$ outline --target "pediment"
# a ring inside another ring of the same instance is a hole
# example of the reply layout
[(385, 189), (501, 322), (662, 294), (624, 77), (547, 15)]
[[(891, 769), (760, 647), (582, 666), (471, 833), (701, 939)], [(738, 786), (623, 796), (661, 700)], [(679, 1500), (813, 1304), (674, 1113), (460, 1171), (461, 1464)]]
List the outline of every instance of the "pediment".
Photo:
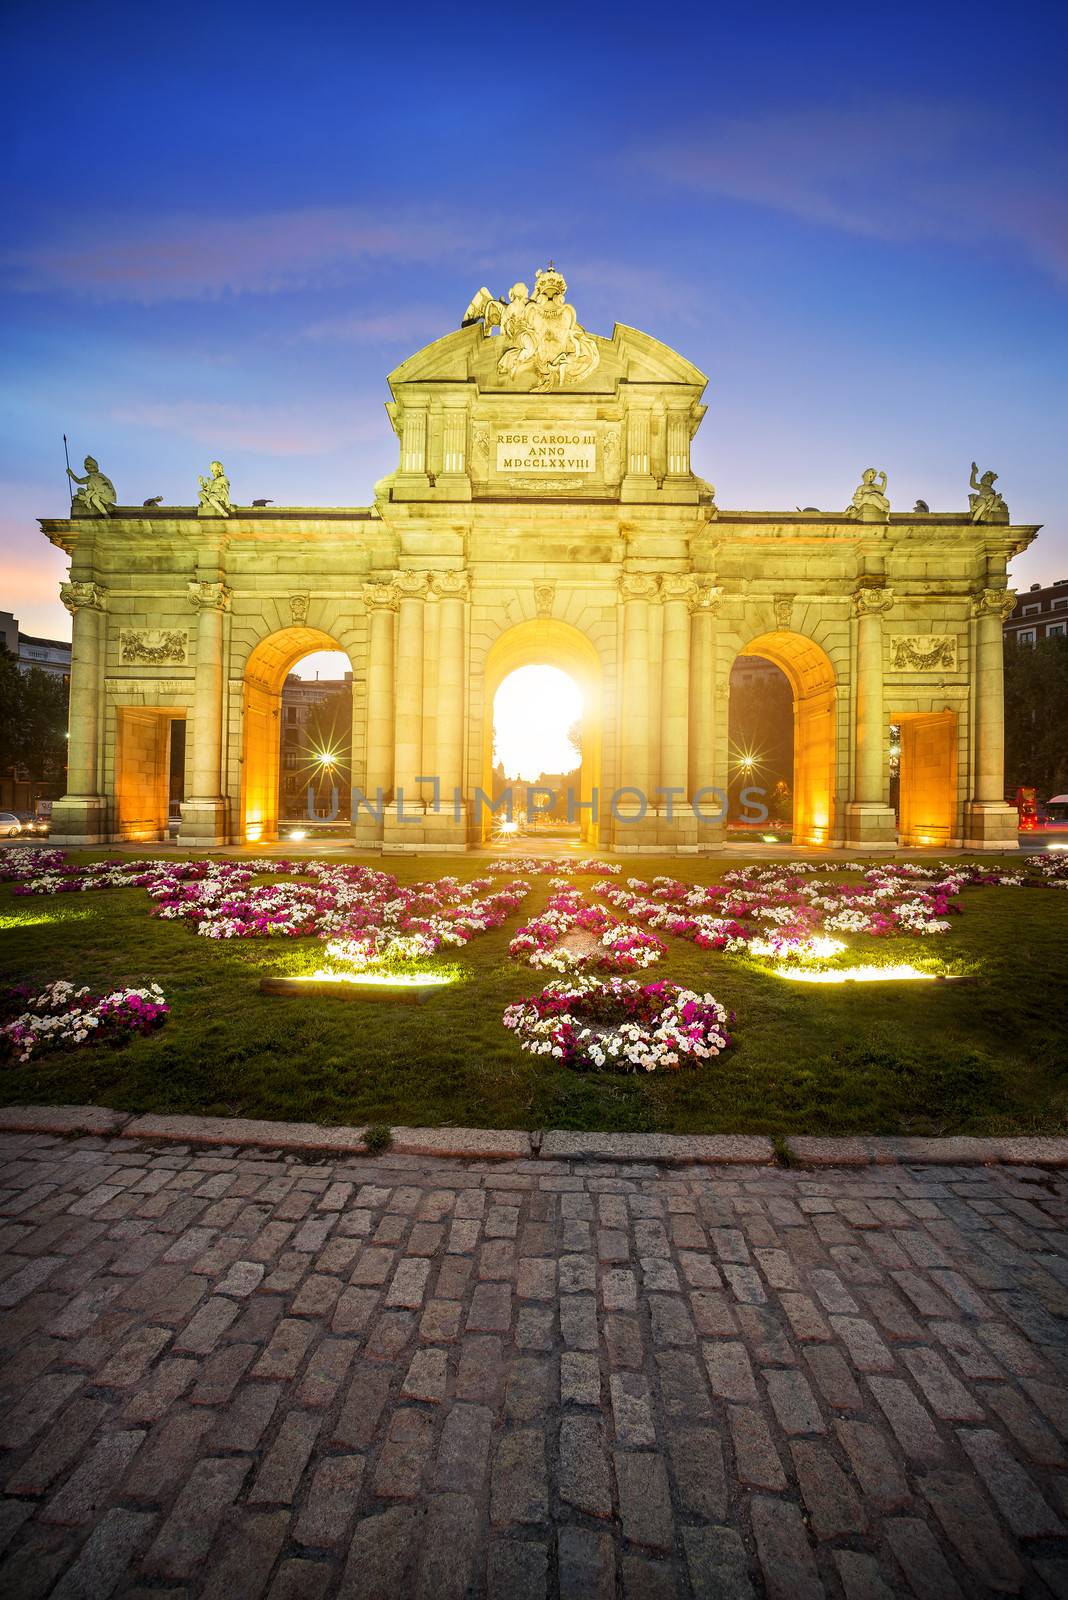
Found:
[[(523, 370), (510, 377), (500, 372), (500, 360), (507, 344), (500, 334), (485, 335), (480, 322), (444, 335), (413, 354), (390, 373), (388, 382), (395, 397), (400, 387), (422, 384), (474, 384), (481, 394), (522, 394), (535, 392), (536, 374)], [(597, 350), (597, 366), (574, 384), (567, 382), (547, 392), (559, 395), (580, 392), (614, 395), (620, 383), (687, 385), (702, 392), (708, 379), (692, 362), (655, 337), (630, 326), (615, 324), (611, 338), (586, 333), (586, 337)]]

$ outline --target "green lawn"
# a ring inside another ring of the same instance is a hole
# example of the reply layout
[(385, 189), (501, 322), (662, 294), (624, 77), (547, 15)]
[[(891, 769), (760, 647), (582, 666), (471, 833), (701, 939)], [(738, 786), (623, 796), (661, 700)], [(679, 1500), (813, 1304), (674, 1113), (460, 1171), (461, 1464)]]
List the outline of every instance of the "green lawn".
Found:
[[(423, 1124), (695, 1132), (938, 1133), (1068, 1132), (1068, 892), (969, 888), (948, 936), (886, 940), (848, 938), (858, 960), (932, 961), (948, 970), (974, 974), (974, 983), (821, 986), (787, 983), (744, 958), (701, 952), (689, 943), (668, 939), (668, 957), (645, 973), (710, 991), (737, 1014), (734, 1049), (708, 1064), (667, 1076), (582, 1075), (523, 1053), (500, 1021), (507, 1003), (538, 990), (548, 978), (510, 961), (506, 948), (513, 932), (551, 892), (542, 877), (523, 907), (503, 928), (475, 939), (455, 961), (464, 978), (419, 1007), (263, 996), (257, 990), (261, 975), (309, 970), (316, 963), (316, 940), (213, 941), (195, 936), (188, 924), (154, 920), (146, 892), (136, 889), (24, 899), (0, 884), (0, 984), (68, 978), (96, 989), (159, 982), (171, 1005), (171, 1018), (160, 1032), (122, 1047), (69, 1051), (3, 1067), (5, 1102), (99, 1103), (117, 1108), (349, 1123)], [(659, 872), (707, 883), (738, 862), (641, 859), (623, 870), (646, 879)], [(402, 860), (380, 862), (404, 881), (450, 873), (466, 877), (484, 872), (484, 860)]]

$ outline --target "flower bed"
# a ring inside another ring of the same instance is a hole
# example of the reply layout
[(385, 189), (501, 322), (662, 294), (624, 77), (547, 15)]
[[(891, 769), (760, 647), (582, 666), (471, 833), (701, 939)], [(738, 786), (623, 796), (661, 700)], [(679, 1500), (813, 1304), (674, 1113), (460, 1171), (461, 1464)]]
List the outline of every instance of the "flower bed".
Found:
[(15, 895), (49, 895), (135, 887), (145, 889), (154, 903), (155, 917), (192, 923), (198, 936), (220, 940), (281, 937), (347, 942), (368, 952), (368, 960), (411, 960), (432, 955), (445, 946), (458, 946), (499, 925), (516, 910), (531, 887), (521, 877), (500, 885), (490, 875), (462, 883), (454, 876), (402, 886), (392, 874), (365, 866), (268, 858), (238, 861), (107, 860), (80, 866), (71, 865), (63, 851), (35, 851), (24, 847), (2, 853), (0, 877), (13, 882)]
[(617, 977), (604, 980), (580, 976), (551, 982), (540, 994), (507, 1007), (503, 1024), (515, 1033), (521, 1049), (535, 1055), (547, 1055), (577, 1070), (605, 1069), (623, 1072), (673, 1071), (717, 1056), (732, 1043), (726, 1025), (734, 1019), (710, 994), (701, 995), (671, 983), (642, 984)]
[(89, 1044), (120, 1043), (138, 1034), (146, 1034), (162, 1026), (170, 1012), (162, 990), (155, 984), (143, 989), (122, 989), (103, 996), (93, 996), (87, 987), (78, 989), (66, 980), (56, 980), (35, 996), (24, 986), (8, 993), (4, 1010), (23, 1008), (19, 1014), (0, 1025), (0, 1051), (25, 1064), (34, 1054)]
[(552, 894), (544, 912), (519, 929), (509, 946), (509, 955), (539, 970), (551, 969), (562, 972), (581, 969), (625, 972), (647, 967), (660, 959), (665, 950), (664, 942), (655, 934), (634, 924), (623, 923), (603, 906), (587, 904), (576, 890)]

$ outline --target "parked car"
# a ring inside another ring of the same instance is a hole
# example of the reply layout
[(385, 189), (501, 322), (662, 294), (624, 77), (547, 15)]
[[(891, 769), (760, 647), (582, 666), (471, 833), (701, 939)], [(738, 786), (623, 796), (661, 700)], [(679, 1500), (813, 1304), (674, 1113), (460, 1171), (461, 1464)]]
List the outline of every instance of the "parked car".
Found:
[(1050, 797), (1040, 808), (1040, 818), (1038, 831), (1043, 833), (1068, 834), (1068, 793)]
[(17, 815), (11, 812), (0, 812), (0, 838), (10, 838), (17, 837), (23, 832), (23, 824)]

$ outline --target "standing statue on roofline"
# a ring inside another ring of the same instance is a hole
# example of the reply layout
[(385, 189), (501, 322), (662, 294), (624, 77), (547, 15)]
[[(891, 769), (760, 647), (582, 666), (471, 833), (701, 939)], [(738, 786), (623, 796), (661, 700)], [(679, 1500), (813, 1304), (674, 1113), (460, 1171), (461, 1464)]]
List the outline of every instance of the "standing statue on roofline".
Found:
[(977, 462), (971, 463), (970, 487), (974, 492), (969, 495), (969, 501), (971, 522), (1009, 522), (1009, 511), (1003, 496), (992, 487), (999, 475), (991, 470), (984, 472), (980, 478), (977, 474)]
[(108, 516), (116, 503), (117, 495), (112, 481), (100, 471), (97, 460), (91, 456), (86, 456), (84, 463), (86, 475), (79, 478), (68, 465), (67, 472), (73, 482), (83, 486), (73, 498), (71, 508), (71, 516)]
[(213, 460), (210, 464), (210, 477), (199, 476), (199, 500), (198, 515), (207, 516), (230, 517), (233, 509), (230, 498), (230, 484), (222, 463)]
[(890, 502), (885, 492), (887, 484), (887, 475), (885, 471), (879, 472), (869, 466), (862, 474), (862, 480), (854, 493), (845, 515), (861, 522), (887, 522), (890, 510)]

